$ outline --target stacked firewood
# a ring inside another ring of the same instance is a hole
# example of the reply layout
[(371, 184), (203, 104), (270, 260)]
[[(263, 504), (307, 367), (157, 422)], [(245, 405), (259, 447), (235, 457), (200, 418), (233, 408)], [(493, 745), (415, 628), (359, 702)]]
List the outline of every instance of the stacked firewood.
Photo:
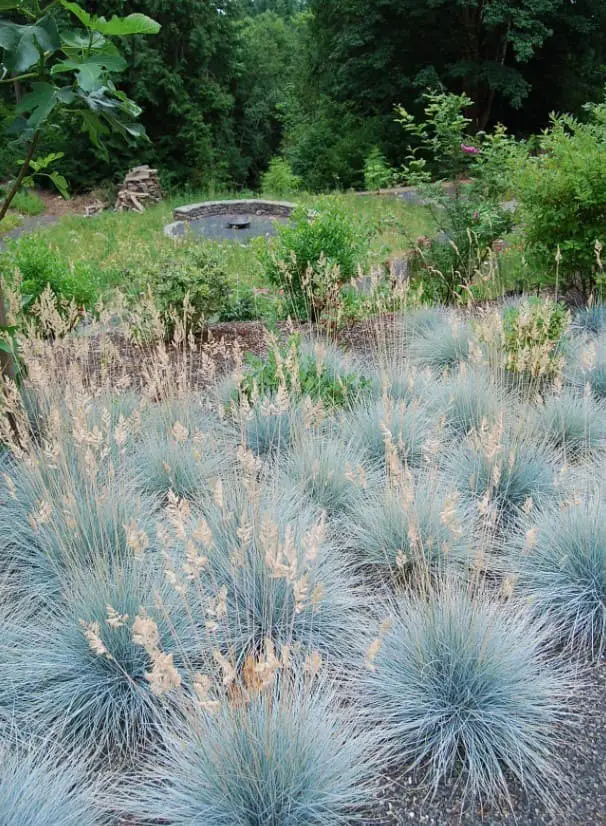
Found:
[(162, 200), (162, 191), (157, 170), (146, 165), (134, 168), (128, 172), (119, 190), (115, 206), (117, 211), (131, 211), (144, 212), (147, 207)]

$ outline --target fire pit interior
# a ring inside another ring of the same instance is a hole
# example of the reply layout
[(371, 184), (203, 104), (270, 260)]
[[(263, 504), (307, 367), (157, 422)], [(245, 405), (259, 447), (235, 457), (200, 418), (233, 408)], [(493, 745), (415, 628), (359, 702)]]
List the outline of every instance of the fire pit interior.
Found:
[(286, 223), (295, 206), (287, 202), (251, 200), (206, 202), (180, 207), (174, 211), (175, 222), (165, 227), (165, 233), (171, 237), (178, 238), (191, 234), (212, 240), (246, 242), (256, 236), (273, 236), (276, 232), (276, 224)]

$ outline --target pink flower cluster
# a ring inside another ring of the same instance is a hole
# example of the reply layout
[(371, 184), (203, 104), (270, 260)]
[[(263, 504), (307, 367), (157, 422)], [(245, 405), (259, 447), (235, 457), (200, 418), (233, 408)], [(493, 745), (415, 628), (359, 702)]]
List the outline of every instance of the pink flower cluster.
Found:
[(480, 150), (480, 149), (474, 146), (468, 145), (467, 145), (463, 143), (459, 146), (463, 152), (467, 154), (475, 155), (479, 154)]

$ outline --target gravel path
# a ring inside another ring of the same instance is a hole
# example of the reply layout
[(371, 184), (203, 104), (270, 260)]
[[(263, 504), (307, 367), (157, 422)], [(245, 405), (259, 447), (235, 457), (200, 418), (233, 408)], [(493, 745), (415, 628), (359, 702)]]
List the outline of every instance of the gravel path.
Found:
[(28, 216), (24, 217), (23, 223), (19, 226), (8, 232), (0, 235), (0, 251), (8, 240), (17, 238), (24, 234), (36, 232), (38, 230), (54, 225), (57, 221), (59, 217), (52, 215), (41, 215), (37, 216)]
[(378, 784), (378, 806), (377, 819), (368, 822), (367, 826), (399, 826), (416, 823), (432, 826), (554, 826), (606, 826), (606, 663), (589, 674), (587, 688), (581, 702), (580, 719), (572, 732), (564, 735), (563, 741), (565, 750), (564, 758), (569, 787), (562, 790), (561, 810), (549, 814), (543, 806), (513, 789), (514, 811), (467, 809), (461, 812), (461, 803), (448, 788), (441, 789), (434, 799), (428, 798), (427, 787), (417, 785), (413, 777), (382, 777)]

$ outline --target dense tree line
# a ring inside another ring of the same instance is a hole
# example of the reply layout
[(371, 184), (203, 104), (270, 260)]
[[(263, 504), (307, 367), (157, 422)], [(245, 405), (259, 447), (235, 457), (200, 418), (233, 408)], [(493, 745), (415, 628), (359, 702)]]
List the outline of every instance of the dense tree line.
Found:
[[(360, 185), (366, 156), (378, 145), (392, 164), (401, 163), (405, 140), (392, 115), (396, 103), (418, 111), (424, 89), (441, 87), (466, 94), (475, 102), (470, 114), (474, 129), (482, 129), (499, 120), (521, 135), (542, 128), (551, 110), (580, 112), (585, 101), (600, 99), (605, 79), (606, 4), (599, 0), (315, 0), (90, 0), (88, 11), (106, 15), (143, 11), (163, 24), (160, 35), (152, 40), (137, 38), (123, 47), (129, 63), (122, 88), (142, 105), (149, 143), (111, 146), (109, 161), (94, 155), (68, 116), (60, 130), (46, 136), (46, 146), (55, 150), (70, 149), (63, 170), (78, 188), (119, 176), (130, 163), (145, 161), (160, 165), (168, 182), (195, 187), (256, 187), (272, 156), (282, 152), (309, 189)], [(0, 149), (0, 176), (6, 175), (11, 152)], [(2, 94), (14, 93), (5, 83)]]

